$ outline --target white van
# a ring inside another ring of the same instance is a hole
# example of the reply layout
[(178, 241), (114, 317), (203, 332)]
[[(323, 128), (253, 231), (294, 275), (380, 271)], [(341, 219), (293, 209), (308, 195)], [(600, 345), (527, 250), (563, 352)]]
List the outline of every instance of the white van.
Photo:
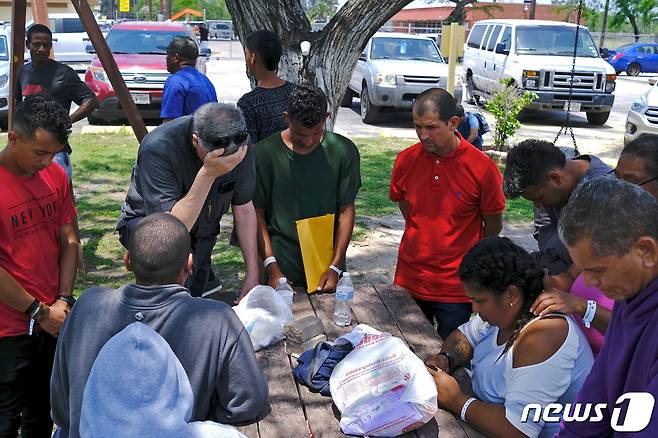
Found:
[(466, 98), (470, 100), (488, 96), (501, 87), (500, 80), (510, 77), (516, 85), (533, 92), (540, 96), (528, 107), (543, 110), (566, 109), (570, 90), (573, 85), (571, 111), (586, 113), (589, 124), (602, 125), (607, 121), (613, 104), (616, 77), (614, 69), (601, 56), (587, 28), (580, 25), (574, 76), (571, 80), (574, 45), (577, 25), (570, 23), (534, 20), (483, 20), (476, 23), (471, 30), (464, 48), (463, 80), (466, 85)]

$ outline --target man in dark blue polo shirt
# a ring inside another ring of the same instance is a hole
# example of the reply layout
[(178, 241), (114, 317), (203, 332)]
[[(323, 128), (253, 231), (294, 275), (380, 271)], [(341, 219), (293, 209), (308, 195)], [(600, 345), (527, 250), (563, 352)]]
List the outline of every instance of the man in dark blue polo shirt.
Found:
[[(219, 233), (221, 217), (232, 207), (234, 222), (245, 263), (245, 276), (241, 292), (242, 296), (258, 283), (258, 264), (256, 244), (257, 219), (252, 199), (255, 188), (255, 162), (253, 148), (248, 148), (248, 136), (243, 116), (238, 108), (231, 104), (210, 103), (201, 107), (191, 116), (184, 116), (163, 125), (151, 132), (142, 140), (132, 173), (130, 186), (117, 225), (121, 243), (126, 247), (130, 234), (141, 218), (157, 212), (170, 212), (186, 225), (192, 238), (193, 272), (185, 285), (194, 296), (200, 296), (218, 284), (211, 267), (211, 254)], [(237, 146), (237, 151), (229, 155), (222, 155), (227, 151), (235, 150)]]
[(198, 48), (196, 42), (187, 36), (175, 36), (167, 47), (161, 47), (167, 51), (167, 69), (171, 74), (164, 85), (161, 116), (164, 122), (183, 116), (192, 114), (198, 108), (207, 103), (217, 102), (216, 90), (210, 80), (202, 73), (196, 69), (196, 61), (198, 57)]

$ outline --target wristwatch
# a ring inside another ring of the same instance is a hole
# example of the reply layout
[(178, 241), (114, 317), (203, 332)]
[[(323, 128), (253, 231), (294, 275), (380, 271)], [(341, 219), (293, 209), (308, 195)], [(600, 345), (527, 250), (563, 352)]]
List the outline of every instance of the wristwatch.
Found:
[(69, 308), (72, 308), (76, 301), (76, 300), (73, 296), (69, 295), (58, 295), (56, 300), (60, 300), (65, 302), (68, 304)]
[(452, 370), (452, 359), (450, 355), (447, 351), (441, 351), (443, 352), (439, 352), (437, 355), (445, 356), (447, 358), (448, 362), (448, 372), (451, 372)]

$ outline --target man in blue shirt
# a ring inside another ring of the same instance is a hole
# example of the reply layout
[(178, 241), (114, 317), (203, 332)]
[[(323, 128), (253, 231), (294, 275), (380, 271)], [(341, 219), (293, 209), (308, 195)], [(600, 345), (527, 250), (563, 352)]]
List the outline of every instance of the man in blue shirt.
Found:
[(478, 149), (482, 150), (483, 141), (482, 137), (479, 133), (479, 122), (476, 116), (468, 112), (464, 112), (463, 106), (457, 104), (457, 114), (460, 118), (460, 123), (457, 129), (461, 136)]
[(161, 111), (161, 116), (163, 123), (179, 117), (192, 114), (196, 109), (209, 102), (217, 102), (215, 88), (207, 77), (196, 69), (196, 61), (198, 57), (198, 48), (196, 42), (187, 36), (175, 36), (167, 47), (161, 47), (167, 51), (166, 63), (168, 72), (172, 73), (167, 80), (164, 87)]

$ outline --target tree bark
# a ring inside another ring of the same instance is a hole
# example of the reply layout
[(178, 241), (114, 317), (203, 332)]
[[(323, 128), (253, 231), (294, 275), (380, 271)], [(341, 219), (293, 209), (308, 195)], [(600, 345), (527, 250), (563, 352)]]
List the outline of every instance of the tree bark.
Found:
[(607, 28), (607, 23), (609, 7), (610, 0), (605, 0), (604, 10), (602, 20), (601, 34), (599, 44), (599, 48), (605, 47), (604, 46), (605, 39)]
[[(327, 129), (332, 129), (339, 106), (359, 56), (371, 36), (395, 14), (413, 0), (349, 0), (320, 32), (312, 32), (309, 21), (302, 8), (300, 0), (227, 0), (227, 5), (240, 41), (244, 42), (251, 32), (264, 29), (272, 30), (281, 37), (283, 52), (279, 67), (279, 73), (281, 77), (295, 83), (307, 81), (314, 83), (326, 92), (329, 103), (329, 110), (333, 116), (327, 121)], [(303, 58), (299, 44), (306, 39), (312, 44), (309, 56)]]
[(451, 0), (455, 5), (455, 7), (448, 17), (446, 18), (445, 22), (450, 23), (454, 22), (462, 24), (466, 21), (466, 12), (465, 8), (467, 5), (477, 3), (477, 0), (461, 0), (455, 1)]

